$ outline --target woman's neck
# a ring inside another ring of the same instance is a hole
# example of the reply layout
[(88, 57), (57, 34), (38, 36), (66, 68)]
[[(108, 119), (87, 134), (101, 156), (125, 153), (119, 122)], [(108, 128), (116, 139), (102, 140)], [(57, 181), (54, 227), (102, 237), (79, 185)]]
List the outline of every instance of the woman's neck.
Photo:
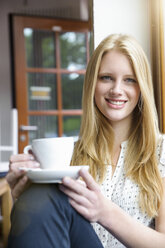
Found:
[(122, 122), (116, 123), (111, 124), (114, 132), (114, 145), (113, 143), (114, 150), (118, 149), (121, 145), (122, 142), (127, 140), (129, 138), (131, 129), (131, 121), (127, 122), (129, 121), (124, 122), (124, 121), (121, 123)]
[(121, 146), (122, 142), (127, 140), (129, 136), (129, 130), (120, 128), (115, 128), (114, 131), (114, 139), (113, 148), (111, 156), (111, 163), (113, 168), (113, 172), (114, 172), (114, 168), (116, 167), (119, 157), (121, 149)]

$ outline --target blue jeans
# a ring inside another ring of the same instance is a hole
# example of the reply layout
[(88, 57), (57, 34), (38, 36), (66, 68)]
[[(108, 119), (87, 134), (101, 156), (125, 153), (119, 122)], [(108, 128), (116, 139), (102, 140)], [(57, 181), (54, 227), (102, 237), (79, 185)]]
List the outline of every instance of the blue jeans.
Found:
[(90, 223), (86, 220), (74, 210), (69, 203), (66, 195), (61, 192), (56, 184), (32, 184), (20, 197), (15, 204), (12, 211), (11, 218), (11, 230), (9, 235), (8, 244), (7, 248), (104, 248)]

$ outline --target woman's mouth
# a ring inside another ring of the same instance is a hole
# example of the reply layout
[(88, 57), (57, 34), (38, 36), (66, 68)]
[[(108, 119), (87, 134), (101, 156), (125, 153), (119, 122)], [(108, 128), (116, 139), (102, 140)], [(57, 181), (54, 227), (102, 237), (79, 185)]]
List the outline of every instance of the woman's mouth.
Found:
[(114, 100), (107, 98), (105, 98), (106, 101), (108, 106), (110, 109), (119, 110), (124, 108), (126, 103), (127, 103), (127, 100), (123, 100), (113, 99)]
[(113, 105), (121, 106), (127, 102), (128, 101), (122, 100), (115, 100), (105, 99), (107, 102)]

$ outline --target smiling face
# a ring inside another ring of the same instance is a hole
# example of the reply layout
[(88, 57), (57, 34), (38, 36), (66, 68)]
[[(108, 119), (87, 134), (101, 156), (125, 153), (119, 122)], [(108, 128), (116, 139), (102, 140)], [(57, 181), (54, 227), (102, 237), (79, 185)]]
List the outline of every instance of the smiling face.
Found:
[(119, 122), (122, 124), (123, 123), (130, 125), (133, 111), (136, 106), (137, 105), (140, 93), (140, 89), (134, 73), (131, 65), (129, 60), (128, 60), (127, 56), (116, 50), (111, 50), (104, 55), (102, 59), (98, 75), (95, 92), (95, 102), (98, 108), (104, 116), (108, 119), (112, 126)]

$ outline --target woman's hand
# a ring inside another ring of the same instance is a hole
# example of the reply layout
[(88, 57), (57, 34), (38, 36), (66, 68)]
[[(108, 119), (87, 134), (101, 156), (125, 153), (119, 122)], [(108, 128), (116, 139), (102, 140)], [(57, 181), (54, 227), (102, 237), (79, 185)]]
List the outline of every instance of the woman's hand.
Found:
[(18, 169), (21, 167), (24, 168), (35, 168), (39, 167), (39, 163), (35, 161), (33, 155), (29, 154), (19, 154), (17, 155), (12, 155), (10, 158), (9, 171), (6, 177), (7, 180), (11, 189), (12, 195), (14, 199), (19, 197), (19, 196), (24, 190), (27, 186), (29, 182), (28, 178), (26, 175), (26, 171)]
[(104, 214), (102, 213), (106, 213), (106, 210), (108, 210), (110, 206), (111, 202), (106, 198), (102, 194), (99, 186), (88, 172), (88, 171), (81, 169), (83, 170), (80, 170), (79, 174), (83, 179), (86, 185), (86, 187), (77, 181), (73, 180), (73, 179), (68, 177), (64, 177), (61, 185), (59, 186), (60, 190), (64, 192), (69, 197), (69, 201), (73, 208), (74, 208), (82, 215), (91, 222), (97, 222), (101, 223), (103, 221), (102, 218)]
[[(139, 221), (138, 221), (127, 213), (121, 208), (117, 205), (103, 196), (100, 190), (99, 185), (95, 182), (90, 174), (85, 170), (81, 170), (79, 174), (82, 177), (86, 184), (86, 187), (82, 186), (79, 182), (67, 177), (64, 178), (60, 188), (69, 198), (71, 205), (83, 216), (91, 222), (97, 222), (100, 224), (115, 237), (126, 247), (140, 247), (153, 248), (158, 247), (165, 248), (164, 219), (164, 205), (165, 201), (162, 201), (162, 205), (159, 211), (159, 216), (155, 219), (160, 218), (157, 220), (156, 231), (144, 225)], [(129, 226), (129, 231), (127, 230)]]

